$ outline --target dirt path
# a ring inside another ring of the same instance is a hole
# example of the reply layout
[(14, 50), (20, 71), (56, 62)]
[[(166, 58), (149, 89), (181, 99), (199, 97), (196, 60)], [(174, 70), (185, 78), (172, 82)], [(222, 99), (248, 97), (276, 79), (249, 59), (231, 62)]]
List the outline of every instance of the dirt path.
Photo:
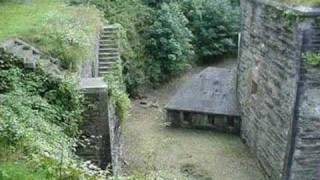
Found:
[[(141, 100), (137, 100), (133, 102), (133, 107), (129, 118), (124, 127), (124, 143), (126, 168), (129, 174), (134, 174), (147, 179), (151, 179), (156, 176), (160, 179), (176, 179), (235, 180), (256, 180), (263, 179), (261, 172), (257, 167), (256, 161), (249, 152), (247, 148), (241, 141), (239, 137), (232, 135), (210, 131), (185, 129), (175, 129), (166, 126), (164, 116), (165, 114), (163, 108), (169, 100), (183, 83), (188, 80), (196, 73), (200, 72), (204, 68), (195, 68), (183, 76), (178, 78), (156, 90), (154, 90), (145, 94), (147, 102), (154, 102), (154, 105), (159, 105), (159, 107), (145, 107), (140, 104)], [(232, 67), (235, 61), (224, 61), (223, 63), (214, 65), (220, 67)]]

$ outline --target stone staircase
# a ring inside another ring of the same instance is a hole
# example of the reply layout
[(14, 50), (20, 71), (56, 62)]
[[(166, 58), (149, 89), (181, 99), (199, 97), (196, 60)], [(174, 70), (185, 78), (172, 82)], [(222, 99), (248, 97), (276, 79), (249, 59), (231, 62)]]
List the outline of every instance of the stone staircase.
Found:
[(119, 39), (118, 34), (119, 27), (112, 25), (108, 25), (103, 28), (103, 31), (100, 36), (99, 46), (98, 67), (98, 76), (100, 77), (104, 76), (109, 73), (110, 73), (114, 65), (119, 62), (120, 58), (119, 46), (118, 39)]

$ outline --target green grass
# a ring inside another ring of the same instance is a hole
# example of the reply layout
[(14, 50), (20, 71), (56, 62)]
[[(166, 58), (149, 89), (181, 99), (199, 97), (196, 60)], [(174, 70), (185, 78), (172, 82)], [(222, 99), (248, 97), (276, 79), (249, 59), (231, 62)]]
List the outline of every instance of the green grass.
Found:
[(0, 179), (3, 180), (34, 180), (53, 179), (51, 178), (50, 178), (47, 171), (45, 170), (35, 171), (31, 171), (29, 167), (23, 162), (5, 162), (0, 165)]
[(57, 0), (33, 0), (33, 4), (26, 4), (10, 2), (4, 2), (0, 4), (0, 41), (11, 37), (20, 36), (26, 34), (34, 28), (40, 25), (44, 20), (46, 15), (51, 12), (62, 9), (64, 4)]
[(96, 35), (102, 25), (102, 13), (98, 11), (95, 7), (87, 6), (69, 6), (62, 0), (32, 0), (31, 3), (20, 3), (8, 1), (4, 2), (0, 0), (0, 42), (13, 37), (18, 37), (23, 39), (34, 45), (44, 52), (52, 56), (61, 60), (63, 66), (67, 68), (76, 69), (82, 60), (91, 59), (88, 57), (93, 57), (91, 48), (95, 46)]

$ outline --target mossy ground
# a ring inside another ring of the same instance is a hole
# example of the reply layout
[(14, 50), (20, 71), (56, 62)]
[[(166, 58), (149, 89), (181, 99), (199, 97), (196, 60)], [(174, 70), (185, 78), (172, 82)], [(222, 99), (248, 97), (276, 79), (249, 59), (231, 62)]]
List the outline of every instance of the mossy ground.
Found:
[[(263, 179), (263, 175), (258, 167), (255, 159), (244, 144), (243, 144), (238, 136), (211, 131), (188, 129), (181, 129), (171, 128), (166, 126), (163, 108), (169, 100), (181, 86), (182, 83), (190, 79), (192, 75), (204, 69), (200, 67), (195, 69), (183, 76), (178, 78), (156, 90), (147, 91), (145, 95), (148, 101), (157, 101), (160, 108), (145, 108), (140, 105), (138, 100), (135, 101), (129, 119), (125, 124), (124, 131), (125, 161), (127, 162), (128, 174), (134, 174), (143, 177), (160, 177), (164, 179), (217, 179), (232, 180), (236, 179), (243, 180), (256, 180)], [(235, 61), (224, 61), (223, 64), (218, 64), (218, 66), (232, 66)]]

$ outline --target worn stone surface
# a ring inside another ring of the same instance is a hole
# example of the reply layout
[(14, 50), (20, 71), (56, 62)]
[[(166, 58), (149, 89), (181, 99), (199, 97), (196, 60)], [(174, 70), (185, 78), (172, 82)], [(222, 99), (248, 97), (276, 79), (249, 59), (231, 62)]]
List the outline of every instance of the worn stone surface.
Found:
[[(320, 32), (313, 22), (318, 13), (305, 12), (295, 9), (288, 9), (259, 1), (247, 0), (241, 0), (242, 12), (242, 27), (238, 68), (238, 79), (237, 92), (241, 107), (242, 127), (241, 136), (256, 155), (262, 167), (270, 179), (320, 179), (320, 135), (319, 130), (320, 82), (320, 69), (306, 64), (302, 57), (305, 51), (319, 51), (320, 47), (318, 41)], [(299, 15), (306, 13), (307, 18), (291, 18), (286, 14), (289, 10), (298, 11)]]
[(120, 159), (121, 155), (121, 136), (120, 121), (118, 115), (117, 115), (115, 106), (112, 100), (108, 96), (108, 87), (102, 78), (85, 78), (80, 80), (80, 87), (83, 91), (88, 105), (85, 113), (84, 114), (84, 123), (82, 127), (84, 134), (85, 138), (89, 139), (89, 145), (85, 147), (78, 150), (78, 154), (87, 159), (93, 162), (102, 168), (106, 168), (108, 165), (112, 165), (113, 174), (118, 176), (121, 169), (121, 163)]
[[(297, 105), (297, 116), (296, 114), (297, 121), (295, 127), (294, 142), (292, 165), (290, 172), (290, 179), (320, 179), (320, 67), (314, 67), (306, 63), (306, 61), (302, 60), (300, 69), (299, 94)], [(303, 36), (303, 52), (312, 51), (320, 51), (320, 47), (318, 42), (320, 33), (319, 26), (312, 18), (304, 21), (299, 27)]]
[(213, 114), (219, 115), (234, 116), (239, 116), (239, 108), (236, 96), (235, 79), (235, 72), (233, 69), (219, 68), (209, 67), (200, 73), (194, 76), (191, 81), (185, 84), (169, 102), (166, 107), (166, 109), (171, 110), (186, 111), (191, 112)]
[(240, 117), (236, 116), (215, 115), (213, 114), (199, 113), (184, 111), (171, 110), (167, 110), (166, 113), (166, 120), (174, 127), (190, 128), (205, 129), (211, 129), (217, 131), (225, 132), (228, 133), (239, 134), (240, 130), (241, 121)]
[(115, 105), (114, 104), (111, 99), (109, 99), (108, 104), (109, 104), (108, 109), (109, 128), (110, 136), (110, 145), (111, 149), (112, 165), (113, 175), (116, 176), (117, 176), (121, 175), (122, 167), (122, 158), (121, 160), (122, 154), (122, 141), (121, 136), (122, 138), (121, 123), (119, 117), (117, 114)]
[(84, 158), (91, 161), (95, 164), (101, 168), (105, 169), (111, 162), (110, 134), (109, 130), (108, 115), (108, 101), (107, 86), (101, 78), (90, 78), (86, 79), (82, 79), (80, 83), (81, 88), (85, 94), (85, 96), (87, 107), (84, 113), (84, 122), (81, 128), (83, 131), (83, 135), (87, 146), (78, 149), (77, 153)]
[(289, 138), (296, 96), (297, 82), (297, 68), (296, 64), (300, 57), (299, 42), (296, 37), (295, 27), (287, 22), (281, 10), (275, 7), (248, 0), (241, 0), (242, 12), (242, 34), (241, 38), (238, 71), (238, 97), (241, 106), (242, 128), (241, 136), (256, 155), (262, 167), (271, 179), (282, 179), (286, 163), (287, 150), (289, 145)]

